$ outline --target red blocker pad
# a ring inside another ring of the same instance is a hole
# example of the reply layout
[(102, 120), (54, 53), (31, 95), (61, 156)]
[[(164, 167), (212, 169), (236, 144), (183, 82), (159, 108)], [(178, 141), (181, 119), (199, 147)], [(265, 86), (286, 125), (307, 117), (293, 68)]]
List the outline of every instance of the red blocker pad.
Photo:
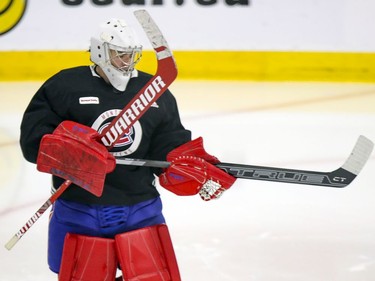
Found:
[(148, 227), (125, 233), (120, 234), (115, 237), (118, 256), (125, 281), (181, 281), (180, 275), (173, 247), (167, 226), (163, 224), (150, 227)]
[(63, 121), (52, 134), (48, 134), (43, 137), (41, 141), (37, 161), (37, 168), (39, 171), (49, 173), (71, 181), (75, 184), (83, 188), (97, 196), (101, 196), (103, 189), (106, 174), (115, 168), (115, 159), (102, 144), (97, 141), (99, 135), (94, 129), (71, 121)]
[(115, 245), (114, 239), (109, 239), (72, 234), (68, 233), (65, 238), (62, 260), (58, 277), (58, 281), (114, 281), (116, 276), (117, 264)]

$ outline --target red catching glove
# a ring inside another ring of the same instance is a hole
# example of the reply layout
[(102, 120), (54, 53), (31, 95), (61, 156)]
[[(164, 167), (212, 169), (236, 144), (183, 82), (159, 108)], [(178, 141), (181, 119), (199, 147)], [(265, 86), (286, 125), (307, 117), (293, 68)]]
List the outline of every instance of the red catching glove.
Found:
[(98, 142), (99, 135), (94, 129), (72, 121), (64, 121), (58, 126), (52, 134), (48, 134), (43, 137), (40, 144), (37, 161), (37, 168), (39, 171), (49, 173), (71, 181), (75, 184), (83, 188), (99, 197), (103, 193), (104, 182), (106, 174), (113, 171), (116, 164), (115, 159), (108, 151), (104, 145)]
[(199, 194), (202, 199), (206, 201), (219, 198), (224, 192), (232, 186), (236, 179), (231, 175), (211, 164), (220, 162), (217, 158), (207, 153), (203, 147), (203, 139), (200, 137), (179, 147), (172, 151), (167, 155), (167, 159), (171, 164), (159, 177), (159, 181), (161, 186), (174, 193), (182, 196)]

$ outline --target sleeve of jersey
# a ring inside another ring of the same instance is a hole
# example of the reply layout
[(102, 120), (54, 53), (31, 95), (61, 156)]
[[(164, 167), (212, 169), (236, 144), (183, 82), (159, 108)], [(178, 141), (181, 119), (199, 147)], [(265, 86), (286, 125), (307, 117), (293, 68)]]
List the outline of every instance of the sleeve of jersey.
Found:
[(33, 163), (36, 163), (40, 142), (43, 136), (43, 135), (52, 133), (53, 131), (63, 120), (52, 107), (51, 104), (50, 99), (55, 97), (48, 96), (48, 80), (36, 93), (30, 102), (24, 113), (20, 128), (20, 144), (23, 155), (26, 160)]
[[(163, 115), (165, 117), (163, 121), (159, 126), (155, 132), (152, 140), (152, 144), (149, 151), (149, 158), (155, 160), (160, 160), (165, 161), (167, 155), (170, 151), (191, 140), (191, 131), (184, 128), (181, 122), (177, 105), (176, 101), (172, 95), (168, 95), (168, 99), (164, 100), (169, 104), (163, 106), (164, 110)], [(158, 175), (162, 172), (162, 169), (155, 169), (154, 173)]]

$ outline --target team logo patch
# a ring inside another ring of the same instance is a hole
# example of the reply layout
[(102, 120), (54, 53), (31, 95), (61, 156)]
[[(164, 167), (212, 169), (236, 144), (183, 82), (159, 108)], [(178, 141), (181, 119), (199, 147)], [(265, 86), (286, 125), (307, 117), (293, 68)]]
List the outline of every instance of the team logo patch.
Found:
[[(134, 125), (125, 132), (111, 150), (111, 153), (116, 157), (120, 157), (127, 156), (135, 152), (138, 148), (142, 138), (142, 128), (140, 122), (136, 121)], [(95, 121), (91, 127), (101, 133), (109, 126), (111, 122), (121, 111), (120, 109), (112, 109), (114, 110), (109, 110), (101, 114)]]

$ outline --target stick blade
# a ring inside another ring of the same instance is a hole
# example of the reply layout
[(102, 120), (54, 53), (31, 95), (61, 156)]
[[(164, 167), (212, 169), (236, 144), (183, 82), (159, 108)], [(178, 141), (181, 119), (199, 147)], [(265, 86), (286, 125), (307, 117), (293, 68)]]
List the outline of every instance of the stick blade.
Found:
[(361, 135), (358, 139), (355, 146), (352, 151), (350, 155), (346, 161), (341, 168), (348, 171), (354, 175), (358, 175), (368, 160), (373, 150), (374, 144), (372, 141), (365, 137), (366, 136)]

